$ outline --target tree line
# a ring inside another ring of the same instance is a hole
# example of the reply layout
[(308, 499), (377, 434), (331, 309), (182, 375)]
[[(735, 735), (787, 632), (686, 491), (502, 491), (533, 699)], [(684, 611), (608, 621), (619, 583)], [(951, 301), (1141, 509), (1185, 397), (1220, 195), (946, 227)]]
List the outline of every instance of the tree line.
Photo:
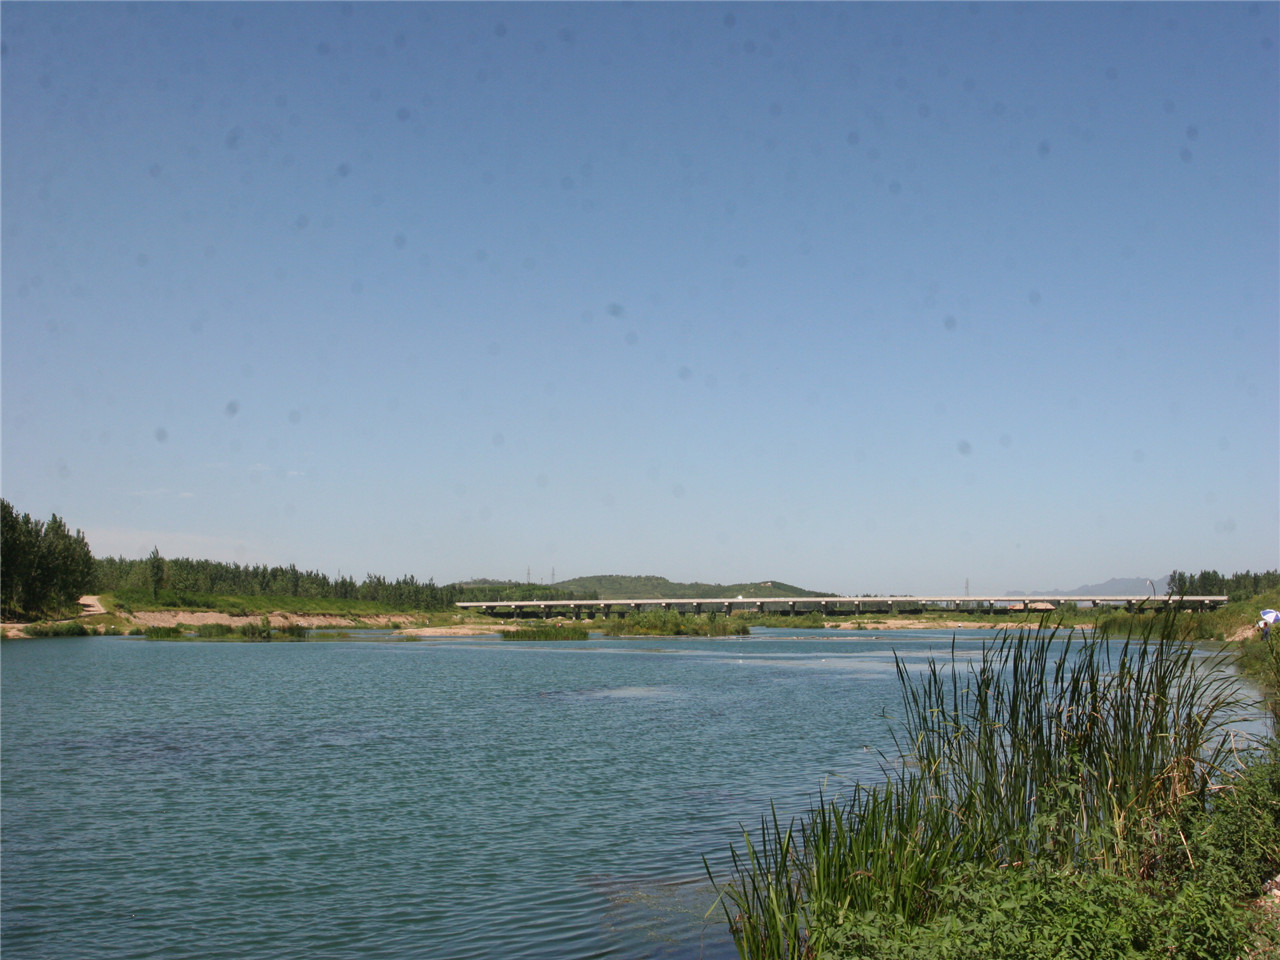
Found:
[(95, 589), (99, 592), (144, 593), (156, 599), (162, 590), (177, 596), (276, 596), (315, 599), (366, 600), (405, 610), (441, 610), (463, 601), (506, 601), (596, 599), (595, 595), (583, 595), (535, 584), (509, 582), (437, 585), (432, 578), (422, 582), (410, 574), (393, 580), (371, 572), (360, 582), (349, 576), (332, 577), (317, 570), (301, 570), (295, 565), (281, 566), (253, 565), (189, 558), (164, 559), (155, 550), (149, 558), (133, 560), (122, 557), (106, 557), (95, 560)]
[(360, 582), (349, 576), (332, 577), (317, 570), (301, 570), (295, 565), (282, 566), (252, 565), (191, 558), (162, 558), (154, 551), (150, 558), (135, 560), (118, 557), (101, 558), (96, 561), (95, 584), (100, 592), (144, 592), (155, 598), (162, 590), (181, 596), (276, 596), (301, 598), (375, 601), (401, 609), (434, 610), (447, 608), (461, 598), (462, 591), (455, 585), (438, 586), (433, 579), (421, 581), (411, 574), (393, 580), (371, 573)]
[(56, 513), (46, 522), (33, 518), (27, 513), (19, 514), (7, 500), (0, 499), (0, 607), (5, 617), (36, 617), (66, 613), (77, 608), (78, 598), (90, 589), (94, 578), (94, 559), (83, 532), (78, 529), (73, 533)]
[(1248, 571), (1225, 576), (1214, 570), (1203, 570), (1198, 574), (1191, 574), (1175, 569), (1168, 577), (1168, 591), (1170, 596), (1175, 597), (1187, 595), (1227, 595), (1231, 601), (1246, 599), (1280, 589), (1280, 569), (1256, 573)]

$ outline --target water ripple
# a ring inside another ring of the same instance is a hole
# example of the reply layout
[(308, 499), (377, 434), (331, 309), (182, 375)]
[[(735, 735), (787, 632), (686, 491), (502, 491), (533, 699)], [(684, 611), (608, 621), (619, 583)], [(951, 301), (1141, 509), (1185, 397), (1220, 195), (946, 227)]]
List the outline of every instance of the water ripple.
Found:
[[(702, 871), (703, 855), (721, 870), (729, 846), (776, 801), (781, 816), (802, 812), (819, 791), (876, 771), (875, 747), (885, 747), (883, 712), (897, 704), (893, 649), (887, 642), (808, 635), (794, 640), (665, 641), (593, 640), (588, 644), (240, 645), (71, 639), (5, 646), (3, 675), (3, 948), (6, 958), (185, 958), (255, 960), (466, 958), (727, 960), (735, 954)], [(910, 663), (950, 644), (949, 635), (910, 641)]]

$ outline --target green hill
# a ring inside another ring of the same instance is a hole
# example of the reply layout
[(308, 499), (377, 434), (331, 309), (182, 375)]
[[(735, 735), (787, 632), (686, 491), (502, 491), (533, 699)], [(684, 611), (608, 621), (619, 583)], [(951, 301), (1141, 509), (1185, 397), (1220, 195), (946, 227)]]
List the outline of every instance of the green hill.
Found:
[(751, 583), (721, 584), (673, 582), (658, 576), (601, 575), (576, 578), (557, 582), (554, 589), (579, 594), (597, 594), (601, 600), (632, 599), (678, 599), (732, 597), (762, 598), (769, 597), (830, 596), (826, 592), (807, 590), (775, 580)]

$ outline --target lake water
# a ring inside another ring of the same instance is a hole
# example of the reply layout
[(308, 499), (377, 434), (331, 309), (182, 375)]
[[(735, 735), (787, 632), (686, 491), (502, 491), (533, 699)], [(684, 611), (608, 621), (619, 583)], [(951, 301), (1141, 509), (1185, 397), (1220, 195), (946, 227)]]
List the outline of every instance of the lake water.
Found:
[[(878, 749), (889, 749), (883, 712), (899, 706), (893, 651), (914, 663), (950, 655), (951, 632), (896, 632), (887, 640), (863, 634), (766, 631), (747, 640), (599, 639), (576, 643), (454, 642), (261, 644), (157, 642), (109, 638), (3, 642), (3, 950), (6, 960), (25, 958), (505, 958), (653, 958), (725, 960), (736, 955), (702, 867), (704, 855), (721, 876), (730, 846), (776, 802), (781, 816), (802, 813), (817, 794), (875, 774)], [(961, 651), (978, 650), (983, 633), (961, 633)]]

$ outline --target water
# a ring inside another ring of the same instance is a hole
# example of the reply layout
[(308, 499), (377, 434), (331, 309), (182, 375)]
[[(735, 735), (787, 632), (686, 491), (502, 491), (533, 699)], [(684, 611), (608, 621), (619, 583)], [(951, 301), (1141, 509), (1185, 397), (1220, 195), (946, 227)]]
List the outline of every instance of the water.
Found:
[[(885, 640), (863, 635), (769, 631), (748, 640), (594, 640), (583, 643), (168, 643), (106, 638), (5, 641), (3, 648), (3, 950), (6, 958), (477, 958), (652, 958), (725, 960), (736, 955), (701, 864), (704, 854), (722, 877), (729, 847), (776, 802), (783, 818), (805, 811), (813, 797), (874, 773), (898, 695), (893, 649), (913, 664), (950, 653), (951, 632), (900, 632)], [(981, 633), (961, 634), (960, 651), (978, 650)]]

